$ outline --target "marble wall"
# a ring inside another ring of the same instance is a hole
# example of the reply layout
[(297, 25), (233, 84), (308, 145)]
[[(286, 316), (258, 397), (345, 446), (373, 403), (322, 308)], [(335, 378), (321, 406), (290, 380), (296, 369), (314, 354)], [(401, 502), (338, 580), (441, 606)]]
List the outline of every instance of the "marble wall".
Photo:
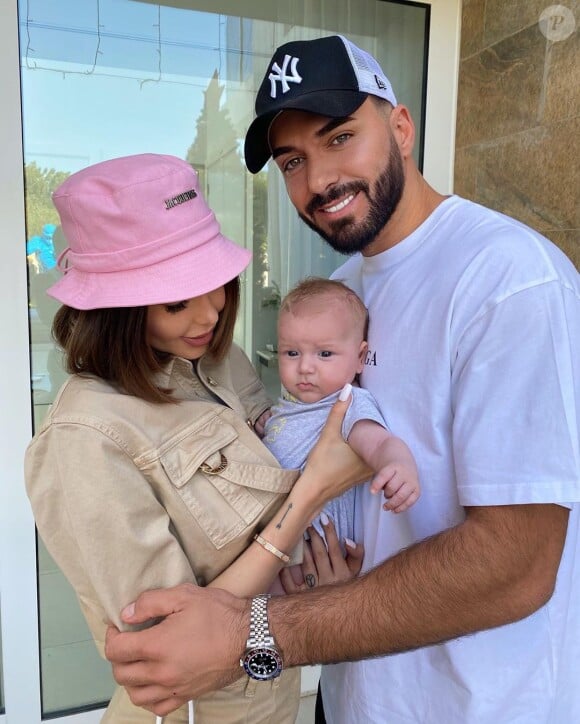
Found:
[(558, 10), (547, 0), (463, 0), (463, 10), (456, 141), (455, 192), (508, 214), (537, 229), (561, 247), (580, 268), (580, 0), (560, 0)]

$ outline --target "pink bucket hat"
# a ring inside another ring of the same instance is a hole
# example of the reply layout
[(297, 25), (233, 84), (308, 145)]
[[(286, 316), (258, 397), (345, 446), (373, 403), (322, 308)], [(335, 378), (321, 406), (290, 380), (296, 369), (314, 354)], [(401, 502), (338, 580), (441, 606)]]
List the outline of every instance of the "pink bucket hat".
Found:
[(202, 295), (221, 286), (241, 273), (250, 262), (252, 252), (237, 245), (222, 235), (217, 220), (201, 194), (197, 174), (186, 161), (169, 155), (144, 154), (118, 158), (93, 165), (72, 175), (55, 190), (52, 199), (58, 211), (68, 247), (59, 258), (59, 266), (64, 273), (62, 278), (48, 289), (48, 294), (70, 307), (83, 310), (112, 307), (129, 307), (176, 302)]

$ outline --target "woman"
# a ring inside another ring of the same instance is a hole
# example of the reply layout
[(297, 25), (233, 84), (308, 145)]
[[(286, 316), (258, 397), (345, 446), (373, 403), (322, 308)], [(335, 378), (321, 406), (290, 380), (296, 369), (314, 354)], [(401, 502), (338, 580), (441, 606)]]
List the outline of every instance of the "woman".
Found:
[[(295, 485), (296, 471), (282, 471), (247, 423), (261, 431), (270, 403), (248, 359), (232, 340), (239, 295), (238, 276), (249, 262), (250, 254), (222, 236), (215, 217), (200, 194), (197, 177), (188, 163), (174, 157), (146, 154), (102, 162), (72, 175), (52, 195), (69, 247), (59, 260), (65, 275), (47, 292), (64, 304), (54, 318), (53, 335), (64, 351), (69, 377), (26, 454), (26, 485), (39, 530), (48, 549), (72, 584), (101, 654), (107, 623), (122, 627), (118, 612), (143, 590), (189, 582), (218, 586), (244, 596), (266, 591), (281, 568), (281, 559), (299, 543), (302, 533), (326, 501), (362, 477), (346, 446), (334, 439), (316, 473), (308, 466)], [(247, 678), (194, 703), (197, 724), (232, 724), (245, 721), (279, 724), (294, 721), (298, 706), (299, 672), (290, 670), (274, 681), (257, 684)], [(103, 722), (153, 722), (154, 716), (132, 705), (123, 689), (116, 690)], [(166, 718), (167, 723), (188, 721), (187, 707)], [(348, 481), (343, 470), (344, 463), (354, 462)], [(268, 547), (252, 538), (258, 531)]]

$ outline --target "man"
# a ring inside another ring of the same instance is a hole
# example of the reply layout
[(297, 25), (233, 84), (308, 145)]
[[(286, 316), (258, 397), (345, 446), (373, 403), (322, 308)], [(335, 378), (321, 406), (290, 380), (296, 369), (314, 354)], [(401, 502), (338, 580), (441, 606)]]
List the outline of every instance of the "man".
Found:
[[(286, 44), (276, 51), (257, 96), (256, 117), (246, 137), (246, 164), (256, 173), (271, 155), (282, 172), (290, 198), (301, 217), (336, 249), (354, 255), (335, 274), (362, 295), (370, 313), (369, 352), (361, 383), (373, 393), (393, 431), (408, 443), (417, 460), (424, 492), (419, 503), (403, 516), (387, 516), (365, 487), (358, 491), (356, 528), (365, 545), (365, 574), (352, 582), (268, 601), (269, 626), (286, 666), (314, 663), (351, 662), (323, 668), (322, 683), (324, 709), (328, 723), (482, 724), (502, 722), (534, 724), (580, 721), (580, 695), (576, 680), (580, 649), (580, 565), (577, 561), (580, 499), (579, 440), (580, 285), (575, 267), (550, 242), (518, 222), (454, 196), (445, 198), (427, 185), (411, 157), (415, 129), (406, 106), (397, 104), (390, 83), (374, 59), (341, 36)], [(110, 632), (107, 651), (118, 681), (126, 685), (134, 701), (162, 713), (235, 677), (248, 635), (250, 605), (223, 592), (184, 587), (145, 594), (124, 613), (132, 624), (156, 616), (168, 616), (159, 626), (139, 633)]]

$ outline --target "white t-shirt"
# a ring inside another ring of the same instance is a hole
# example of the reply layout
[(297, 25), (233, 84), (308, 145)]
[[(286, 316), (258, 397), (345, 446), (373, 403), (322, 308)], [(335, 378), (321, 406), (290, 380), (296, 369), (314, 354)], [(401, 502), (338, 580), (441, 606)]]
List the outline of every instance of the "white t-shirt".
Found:
[[(376, 565), (402, 548), (462, 521), (465, 506), (556, 502), (571, 508), (567, 537), (555, 592), (548, 604), (523, 621), (442, 644), (378, 659), (323, 667), (322, 690), (328, 724), (384, 723), (391, 724), (566, 724), (580, 721), (580, 550), (579, 541), (580, 462), (578, 426), (580, 419), (580, 290), (578, 274), (569, 260), (550, 242), (514, 220), (454, 196), (446, 199), (414, 233), (391, 249), (370, 258), (352, 257), (334, 275), (359, 292), (370, 311), (369, 350), (361, 381), (387, 413), (392, 432), (406, 441), (417, 459), (423, 496), (408, 512), (395, 516), (381, 515), (380, 500), (363, 487), (357, 493), (355, 535), (365, 543), (365, 570)], [(388, 622), (388, 612), (377, 612), (377, 618)]]

